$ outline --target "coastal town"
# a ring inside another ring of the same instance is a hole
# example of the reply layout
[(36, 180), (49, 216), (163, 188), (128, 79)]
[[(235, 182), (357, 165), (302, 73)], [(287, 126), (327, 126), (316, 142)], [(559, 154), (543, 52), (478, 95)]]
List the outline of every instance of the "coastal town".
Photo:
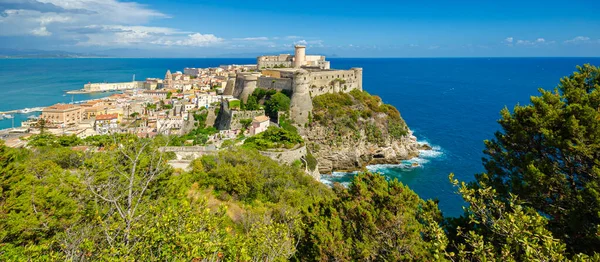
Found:
[[(300, 127), (308, 123), (312, 102), (311, 98), (325, 93), (348, 92), (354, 89), (362, 90), (362, 68), (354, 68), (347, 70), (332, 70), (325, 57), (320, 55), (306, 55), (306, 46), (297, 45), (294, 55), (259, 56), (255, 65), (223, 65), (212, 68), (185, 68), (181, 71), (166, 71), (164, 78), (149, 78), (143, 81), (135, 81), (120, 83), (86, 83), (83, 89), (70, 91), (68, 93), (83, 93), (112, 92), (108, 97), (69, 104), (57, 104), (42, 108), (39, 117), (33, 117), (21, 123), (21, 127), (1, 131), (6, 146), (17, 147), (26, 146), (28, 137), (45, 132), (57, 135), (72, 135), (82, 138), (98, 135), (121, 133), (134, 134), (139, 137), (147, 138), (159, 135), (184, 136), (190, 132), (204, 128), (202, 138), (188, 136), (182, 145), (216, 149), (220, 148), (226, 140), (238, 141), (242, 138), (256, 135), (266, 130), (271, 126), (279, 126), (283, 120)], [(288, 112), (272, 112), (256, 101), (252, 94), (258, 90), (268, 92), (285, 94), (291, 100)]]

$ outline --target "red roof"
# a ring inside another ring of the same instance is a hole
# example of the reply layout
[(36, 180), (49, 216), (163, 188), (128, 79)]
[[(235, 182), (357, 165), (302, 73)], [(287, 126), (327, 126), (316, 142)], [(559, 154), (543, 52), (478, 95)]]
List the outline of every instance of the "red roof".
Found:
[(96, 120), (109, 120), (116, 119), (118, 118), (118, 114), (116, 113), (112, 114), (110, 114), (98, 115), (96, 116)]

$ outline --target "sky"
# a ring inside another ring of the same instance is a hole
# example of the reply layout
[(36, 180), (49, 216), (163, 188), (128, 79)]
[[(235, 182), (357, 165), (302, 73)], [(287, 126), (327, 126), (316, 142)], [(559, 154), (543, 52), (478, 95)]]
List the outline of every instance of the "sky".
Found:
[(0, 48), (52, 50), (125, 57), (253, 57), (259, 54), (291, 53), (295, 44), (306, 44), (308, 54), (320, 54), (337, 57), (510, 57), (539, 56), (548, 57), (575, 56), (596, 57), (600, 55), (600, 0), (545, 1), (531, 0), (428, 1), (334, 0), (275, 1), (265, 0), (258, 1), (148, 0), (0, 0)]

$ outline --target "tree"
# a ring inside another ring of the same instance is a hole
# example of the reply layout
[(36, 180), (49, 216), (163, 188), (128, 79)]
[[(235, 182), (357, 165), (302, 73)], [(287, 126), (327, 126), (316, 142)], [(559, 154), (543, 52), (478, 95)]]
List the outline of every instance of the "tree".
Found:
[(166, 96), (166, 99), (170, 99), (172, 96), (172, 92), (169, 91)]
[(278, 112), (284, 112), (289, 111), (291, 102), (290, 98), (285, 95), (285, 94), (279, 92), (271, 96), (267, 102), (265, 102), (265, 113), (272, 119), (277, 119), (278, 117)]
[(248, 97), (247, 102), (245, 105), (245, 109), (248, 110), (256, 110), (260, 109), (260, 107), (258, 103), (257, 97), (252, 95)]
[(334, 187), (335, 197), (325, 199), (309, 207), (304, 215), (305, 231), (305, 237), (300, 242), (297, 255), (307, 260), (326, 261), (430, 261), (443, 259), (443, 252), (446, 245), (440, 245), (445, 239), (445, 235), (437, 223), (441, 218), (441, 214), (433, 201), (425, 201), (421, 199), (412, 191), (397, 180), (387, 181), (381, 174), (363, 173), (356, 176), (347, 190), (337, 183)]
[[(170, 171), (166, 164), (167, 159), (164, 153), (157, 152), (156, 145), (161, 140), (139, 139), (135, 136), (121, 137), (113, 136), (114, 142), (106, 152), (93, 154), (91, 158), (87, 159), (83, 171), (83, 180), (89, 191), (94, 197), (96, 203), (103, 216), (98, 215), (97, 219), (105, 235), (104, 241), (110, 247), (126, 252), (134, 248), (138, 241), (133, 231), (144, 218), (143, 211), (151, 199), (156, 198), (156, 192), (154, 187), (159, 180), (167, 177)], [(162, 143), (163, 147), (169, 142)]]
[(495, 190), (500, 200), (510, 204), (514, 194), (523, 202), (523, 206), (532, 208), (544, 216), (548, 218), (548, 228), (554, 236), (564, 241), (570, 254), (581, 252), (591, 254), (599, 250), (600, 244), (600, 90), (600, 68), (585, 64), (570, 76), (562, 78), (558, 87), (551, 91), (540, 90), (541, 96), (531, 98), (531, 105), (516, 105), (512, 113), (506, 108), (501, 111), (502, 117), (499, 121), (503, 131), (496, 132), (495, 139), (485, 142), (485, 154), (484, 165), (487, 172), (476, 176), (477, 182), (470, 185), (474, 189), (484, 189), (489, 186)]
[(466, 183), (460, 183), (450, 175), (450, 180), (468, 204), (465, 208), (465, 215), (457, 221), (458, 227), (450, 229), (452, 240), (451, 252), (446, 253), (449, 259), (463, 261), (565, 261), (565, 244), (552, 236), (551, 232), (546, 227), (547, 219), (537, 213), (533, 209), (522, 206), (514, 194), (507, 200), (499, 197), (494, 189), (484, 184), (476, 188), (468, 187)]
[(252, 123), (252, 119), (241, 119), (240, 122), (241, 125), (243, 130), (247, 130), (250, 126)]

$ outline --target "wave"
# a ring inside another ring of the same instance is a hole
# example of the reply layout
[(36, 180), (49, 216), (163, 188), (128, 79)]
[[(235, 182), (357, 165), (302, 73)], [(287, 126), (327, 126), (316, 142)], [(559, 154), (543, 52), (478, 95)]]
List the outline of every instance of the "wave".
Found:
[[(443, 157), (445, 153), (441, 147), (436, 145), (432, 145), (427, 141), (418, 141), (419, 144), (426, 144), (432, 148), (429, 150), (419, 150), (419, 156), (408, 160), (404, 160), (397, 164), (384, 164), (370, 165), (366, 167), (368, 171), (383, 174), (389, 173), (391, 169), (399, 169), (405, 171), (412, 171), (410, 170), (425, 168), (426, 166), (431, 160)], [(347, 187), (350, 183), (342, 180), (347, 180), (358, 173), (357, 171), (352, 172), (334, 172), (330, 175), (322, 175), (319, 182), (331, 187), (334, 182), (341, 182), (341, 184)]]

